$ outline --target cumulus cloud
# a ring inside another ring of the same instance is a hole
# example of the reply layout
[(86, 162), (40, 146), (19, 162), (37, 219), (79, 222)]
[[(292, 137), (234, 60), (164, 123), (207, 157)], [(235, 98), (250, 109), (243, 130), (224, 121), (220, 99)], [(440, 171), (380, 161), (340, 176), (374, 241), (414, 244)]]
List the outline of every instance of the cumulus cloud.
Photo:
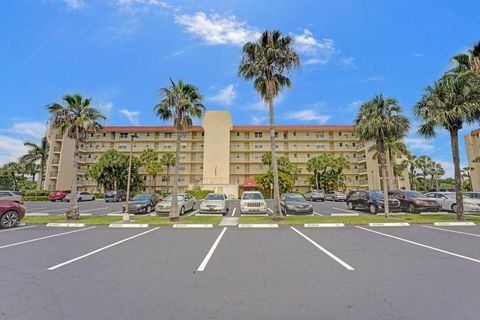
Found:
[(185, 27), (187, 32), (195, 35), (201, 38), (206, 43), (212, 45), (221, 45), (226, 44), (230, 45), (241, 46), (249, 41), (254, 41), (258, 39), (261, 33), (243, 21), (238, 20), (234, 15), (222, 15), (215, 13), (207, 14), (203, 12), (197, 12), (191, 15), (186, 14), (175, 16), (175, 22)]
[(231, 84), (226, 87), (220, 90), (217, 94), (213, 96), (208, 98), (208, 100), (209, 100), (220, 103), (220, 104), (231, 105), (235, 99), (236, 95), (235, 89), (233, 84)]
[[(295, 48), (300, 53), (305, 55), (306, 57), (304, 64), (308, 65), (311, 64), (327, 64), (334, 55), (337, 54), (337, 50), (335, 48), (333, 40), (328, 38), (320, 39), (315, 38), (312, 32), (308, 29), (304, 29), (302, 34), (297, 35), (293, 35)], [(353, 62), (353, 58), (351, 58), (351, 62)]]
[(170, 4), (164, 1), (156, 0), (111, 0), (118, 8), (131, 13), (144, 12), (150, 11), (148, 10), (153, 7), (157, 7), (169, 9), (173, 7)]
[(0, 132), (5, 132), (16, 135), (24, 137), (31, 137), (40, 139), (45, 135), (46, 127), (46, 121), (26, 121), (24, 122), (14, 122), (12, 126), (9, 128), (4, 129), (0, 129)]
[(107, 116), (111, 113), (114, 104), (111, 102), (100, 102), (96, 104), (96, 107), (106, 116)]
[(21, 156), (27, 152), (27, 148), (23, 145), (24, 141), (18, 138), (10, 137), (11, 136), (0, 135), (0, 166), (12, 161), (15, 161)]
[(268, 118), (267, 116), (252, 116), (251, 119), (252, 124), (254, 125), (258, 125), (262, 124), (266, 122)]
[(287, 119), (291, 120), (295, 120), (307, 122), (311, 122), (313, 121), (322, 124), (329, 120), (331, 117), (330, 115), (326, 115), (318, 114), (315, 110), (311, 109), (304, 109), (306, 110), (302, 110), (288, 113), (284, 116)]
[(138, 116), (140, 112), (138, 111), (131, 111), (125, 108), (119, 111), (122, 113), (128, 120), (132, 125), (139, 125), (139, 121)]
[(423, 138), (419, 138), (407, 137), (409, 138), (405, 138), (405, 143), (408, 147), (408, 148), (413, 150), (428, 151), (433, 149), (434, 148), (433, 144), (428, 140)]

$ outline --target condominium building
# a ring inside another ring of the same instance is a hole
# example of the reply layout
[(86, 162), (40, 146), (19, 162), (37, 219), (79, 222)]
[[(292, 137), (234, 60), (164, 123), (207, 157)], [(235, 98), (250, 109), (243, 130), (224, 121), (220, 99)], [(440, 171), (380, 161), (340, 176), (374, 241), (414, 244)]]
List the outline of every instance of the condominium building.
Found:
[(473, 191), (480, 191), (480, 163), (475, 160), (480, 156), (480, 129), (477, 129), (464, 136), (465, 148), (466, 148), (468, 164), (474, 170), (470, 170)]
[[(234, 125), (228, 111), (207, 111), (201, 126), (192, 126), (181, 138), (179, 187), (183, 190), (196, 186), (225, 193), (233, 197), (244, 187), (256, 185), (252, 182), (255, 176), (269, 169), (261, 163), (262, 155), (270, 149), (270, 135), (268, 126), (248, 125)], [(276, 129), (276, 144), (278, 156), (285, 156), (301, 170), (293, 190), (304, 192), (311, 188), (307, 166), (308, 160), (322, 153), (329, 153), (336, 157), (344, 155), (350, 163), (350, 168), (344, 171), (346, 189), (381, 189), (378, 160), (373, 157), (373, 152), (355, 136), (351, 125), (294, 125), (290, 126), (278, 125)], [(85, 177), (86, 168), (97, 161), (104, 152), (110, 149), (115, 149), (121, 152), (128, 153), (133, 142), (133, 155), (139, 156), (142, 151), (148, 148), (154, 149), (160, 156), (166, 152), (175, 152), (176, 134), (172, 126), (105, 126), (101, 132), (91, 133), (79, 147), (79, 167), (77, 179), (80, 190), (95, 192), (102, 191), (95, 181), (90, 180)], [(74, 148), (71, 140), (53, 131), (50, 135), (51, 145), (45, 183), (46, 189), (70, 189), (72, 179), (73, 153)], [(393, 188), (409, 189), (408, 172), (399, 177), (393, 177), (393, 171), (390, 166), (389, 170)], [(164, 174), (157, 178), (156, 185), (163, 189), (168, 177)], [(134, 133), (137, 137), (131, 143), (131, 137)], [(394, 164), (401, 159), (391, 159)], [(139, 174), (146, 175), (142, 168)]]

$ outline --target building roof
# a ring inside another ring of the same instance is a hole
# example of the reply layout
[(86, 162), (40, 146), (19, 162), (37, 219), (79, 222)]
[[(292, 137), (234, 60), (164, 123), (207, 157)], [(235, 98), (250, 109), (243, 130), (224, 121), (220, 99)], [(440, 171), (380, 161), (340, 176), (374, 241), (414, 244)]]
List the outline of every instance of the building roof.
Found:
[[(276, 131), (353, 131), (354, 127), (353, 125), (276, 125), (275, 127)], [(269, 131), (269, 126), (251, 125), (242, 125), (238, 126), (233, 126), (232, 131)]]
[(474, 129), (476, 130), (471, 131), (470, 135), (472, 136), (476, 135), (480, 133), (480, 128), (478, 129)]

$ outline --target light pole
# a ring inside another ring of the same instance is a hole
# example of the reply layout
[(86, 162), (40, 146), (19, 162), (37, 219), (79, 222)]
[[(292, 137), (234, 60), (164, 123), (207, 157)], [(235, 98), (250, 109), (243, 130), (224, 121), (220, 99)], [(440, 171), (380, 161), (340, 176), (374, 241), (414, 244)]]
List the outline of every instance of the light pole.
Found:
[(128, 172), (127, 183), (127, 187), (125, 205), (125, 209), (122, 220), (125, 222), (129, 222), (129, 211), (128, 206), (130, 195), (130, 186), (131, 174), (132, 160), (133, 144), (134, 138), (138, 138), (137, 134), (136, 133), (132, 135), (131, 136), (131, 142), (130, 146), (129, 163)]

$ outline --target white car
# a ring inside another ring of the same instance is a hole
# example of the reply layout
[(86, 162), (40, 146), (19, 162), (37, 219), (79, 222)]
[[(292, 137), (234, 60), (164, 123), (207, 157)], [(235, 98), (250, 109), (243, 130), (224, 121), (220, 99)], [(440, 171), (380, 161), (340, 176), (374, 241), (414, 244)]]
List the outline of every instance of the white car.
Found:
[[(180, 194), (177, 196), (178, 202), (178, 207), (180, 211), (180, 215), (184, 215), (187, 211), (194, 210), (196, 200), (192, 195), (188, 194)], [(170, 211), (172, 199), (172, 195), (169, 195), (155, 206), (155, 212), (158, 213), (169, 213)]]
[[(425, 193), (425, 197), (430, 198), (435, 198), (441, 205), (443, 210), (451, 211), (456, 212), (457, 208), (456, 199), (456, 192), (430, 192), (426, 194)], [(465, 197), (463, 203), (465, 213), (476, 213), (480, 212), (480, 199), (474, 199)]]
[(228, 215), (227, 214), (229, 210), (226, 196), (224, 194), (216, 193), (209, 193), (205, 198), (201, 204), (199, 210), (201, 214), (216, 213), (224, 215)]
[(335, 201), (346, 201), (346, 194), (342, 192), (336, 191), (334, 191), (325, 195), (325, 200)]
[[(88, 192), (77, 192), (77, 200), (78, 202), (85, 201), (91, 201), (95, 200), (95, 196)], [(64, 199), (65, 201), (70, 202), (71, 198), (71, 193), (70, 193), (66, 195)]]
[(267, 205), (261, 192), (255, 191), (244, 191), (241, 197), (240, 204), (240, 209), (241, 213), (250, 213), (267, 214)]

